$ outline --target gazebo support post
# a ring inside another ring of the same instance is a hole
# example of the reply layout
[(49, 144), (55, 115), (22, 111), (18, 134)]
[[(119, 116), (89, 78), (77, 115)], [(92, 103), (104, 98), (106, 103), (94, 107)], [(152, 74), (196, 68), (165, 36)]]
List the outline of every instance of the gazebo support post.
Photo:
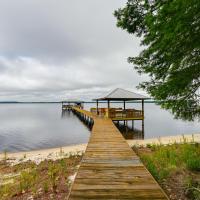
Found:
[(128, 121), (126, 119), (126, 135), (128, 132)]
[(99, 115), (98, 103), (98, 99), (96, 102), (96, 108), (97, 106), (96, 112), (97, 110), (97, 115)]
[[(126, 107), (125, 100), (123, 102), (123, 109), (125, 114), (126, 114), (126, 110), (125, 112)], [(124, 128), (125, 126), (125, 119), (124, 121)]]
[(142, 135), (144, 135), (144, 100), (142, 100)]
[(110, 115), (109, 116), (110, 108), (110, 100), (107, 101), (108, 105), (108, 119)]
[(132, 130), (134, 130), (134, 120), (132, 120)]

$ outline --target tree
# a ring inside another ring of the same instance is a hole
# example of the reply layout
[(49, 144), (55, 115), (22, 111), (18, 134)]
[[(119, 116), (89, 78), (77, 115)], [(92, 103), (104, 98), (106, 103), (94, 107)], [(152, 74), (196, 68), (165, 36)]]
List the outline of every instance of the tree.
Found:
[(200, 94), (199, 90), (200, 86), (200, 0), (128, 0), (125, 7), (116, 10), (114, 14), (117, 19), (117, 26), (141, 38), (141, 44), (145, 47), (138, 57), (129, 57), (128, 62), (133, 63), (136, 70), (141, 74), (145, 73), (150, 75), (150, 80), (139, 84), (138, 88), (143, 88), (153, 97), (157, 100), (162, 107), (166, 109), (170, 109), (176, 118), (181, 118), (187, 120), (193, 120), (196, 118), (200, 119)]

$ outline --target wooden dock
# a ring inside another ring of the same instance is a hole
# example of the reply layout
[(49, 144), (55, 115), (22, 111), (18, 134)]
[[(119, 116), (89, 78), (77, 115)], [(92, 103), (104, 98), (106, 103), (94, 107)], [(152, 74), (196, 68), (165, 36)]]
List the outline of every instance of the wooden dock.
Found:
[(88, 145), (77, 174), (68, 199), (72, 200), (85, 199), (91, 199), (95, 200), (100, 199), (106, 200), (107, 199), (112, 199), (151, 200), (164, 200), (168, 199), (166, 195), (148, 171), (141, 162), (139, 158), (129, 146), (110, 118), (101, 118), (96, 115), (84, 110), (74, 108), (75, 111), (93, 119), (94, 123)]

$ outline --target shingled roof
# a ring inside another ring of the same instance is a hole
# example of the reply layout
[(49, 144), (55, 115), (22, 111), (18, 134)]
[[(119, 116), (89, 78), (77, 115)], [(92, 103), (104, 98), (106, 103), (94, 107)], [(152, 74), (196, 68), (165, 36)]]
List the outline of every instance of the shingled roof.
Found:
[(117, 88), (105, 96), (95, 99), (96, 100), (140, 100), (151, 99), (147, 97), (133, 92), (123, 89), (119, 88)]

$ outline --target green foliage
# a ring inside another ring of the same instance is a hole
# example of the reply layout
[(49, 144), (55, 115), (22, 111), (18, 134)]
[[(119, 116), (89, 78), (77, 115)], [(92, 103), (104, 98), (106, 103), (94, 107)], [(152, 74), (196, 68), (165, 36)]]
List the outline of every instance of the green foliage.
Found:
[[(45, 160), (37, 165), (31, 161), (20, 163), (16, 165), (12, 166), (8, 163), (2, 162), (2, 167), (0, 167), (0, 174), (3, 174), (3, 185), (0, 186), (0, 199), (3, 200), (12, 199), (12, 197), (22, 199), (27, 199), (27, 196), (33, 196), (34, 199), (41, 199), (45, 198), (50, 199), (64, 199), (67, 195), (69, 191), (67, 186), (68, 182), (68, 177), (76, 172), (77, 168), (76, 167), (79, 163), (81, 159), (81, 156), (72, 156), (71, 154), (70, 158), (65, 158), (54, 161), (50, 160)], [(11, 177), (4, 180), (4, 176), (7, 177), (7, 174)]]
[(145, 162), (146, 166), (149, 171), (153, 176), (157, 181), (160, 177), (159, 174), (159, 173), (156, 166), (153, 161), (152, 158), (152, 157), (147, 156), (143, 155), (145, 156), (141, 156), (141, 159)]
[(191, 145), (186, 143), (184, 145), (183, 143), (181, 150), (181, 154), (180, 158), (185, 164), (188, 169), (194, 171), (200, 171), (200, 150), (199, 145), (193, 144), (195, 145)]
[(146, 82), (141, 83), (139, 87), (144, 89), (157, 100), (162, 107), (166, 109), (170, 109), (176, 118), (180, 118), (188, 120), (193, 120), (200, 117), (199, 89), (200, 85), (200, 11), (200, 0), (195, 0), (128, 0), (128, 1), (125, 7), (117, 10), (114, 14), (117, 19), (117, 26), (128, 31), (130, 33), (142, 38), (141, 44), (145, 47), (138, 57), (131, 57), (127, 60), (134, 65), (136, 70), (140, 73), (144, 73), (150, 75), (150, 80)]
[(193, 158), (189, 158), (186, 163), (188, 169), (195, 171), (200, 171), (200, 159), (197, 157), (191, 157)]
[(0, 197), (3, 199), (1, 200), (8, 199), (7, 197), (8, 197), (11, 191), (10, 190), (11, 186), (8, 184), (4, 185), (3, 184), (0, 188)]
[(49, 178), (51, 182), (53, 191), (56, 192), (58, 178), (60, 177), (58, 177), (59, 169), (55, 164), (50, 162), (49, 164), (48, 173)]
[(151, 154), (141, 154), (140, 156), (142, 160), (145, 164), (147, 168), (155, 178), (157, 180), (161, 180), (167, 177), (173, 172), (177, 170), (179, 168), (185, 168), (191, 171), (199, 171), (200, 169), (200, 149), (199, 145), (191, 144), (184, 143), (179, 145), (175, 144), (166, 146), (161, 145), (153, 146), (153, 150)]
[(4, 150), (4, 159), (3, 159), (6, 164), (8, 157), (7, 156), (7, 152), (8, 151)]
[(27, 190), (32, 187), (35, 184), (37, 176), (37, 172), (34, 170), (30, 171), (32, 172), (24, 171), (21, 172), (19, 183), (20, 189), (21, 194), (23, 192), (29, 191)]
[(49, 189), (49, 186), (47, 181), (46, 180), (43, 184), (43, 189), (45, 193), (47, 193)]
[(153, 151), (155, 151), (158, 147), (160, 145), (152, 144), (148, 144), (145, 146), (149, 148)]
[(200, 183), (196, 181), (192, 178), (190, 178), (186, 180), (186, 195), (189, 199), (194, 200), (199, 200), (200, 198)]

